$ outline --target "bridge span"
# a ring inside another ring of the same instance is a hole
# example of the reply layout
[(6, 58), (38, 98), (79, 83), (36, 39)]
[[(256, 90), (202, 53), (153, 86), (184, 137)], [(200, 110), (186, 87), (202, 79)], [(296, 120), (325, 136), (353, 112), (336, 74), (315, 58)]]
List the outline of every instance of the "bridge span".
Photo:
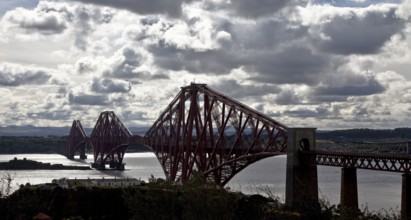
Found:
[(168, 180), (184, 183), (192, 176), (194, 170), (201, 172), (208, 181), (212, 181), (222, 186), (226, 184), (231, 178), (252, 163), (265, 158), (280, 155), (287, 154), (286, 199), (286, 205), (293, 207), (300, 207), (314, 204), (318, 204), (318, 188), (317, 165), (342, 167), (341, 190), (341, 205), (351, 210), (358, 210), (357, 174), (355, 169), (369, 169), (373, 170), (403, 173), (403, 183), (401, 215), (403, 219), (411, 218), (411, 158), (407, 155), (369, 154), (361, 154), (354, 152), (325, 152), (316, 150), (315, 128), (290, 128), (266, 115), (255, 110), (203, 84), (192, 84), (182, 89), (161, 114), (144, 136), (133, 136), (113, 112), (102, 112), (98, 120), (90, 138), (86, 136), (79, 121), (74, 121), (69, 139), (70, 152), (78, 150), (80, 146), (88, 140), (92, 143), (94, 154), (94, 167), (100, 169), (109, 163), (111, 168), (124, 169), (123, 158), (128, 145), (137, 143), (146, 145), (155, 153), (161, 165)]

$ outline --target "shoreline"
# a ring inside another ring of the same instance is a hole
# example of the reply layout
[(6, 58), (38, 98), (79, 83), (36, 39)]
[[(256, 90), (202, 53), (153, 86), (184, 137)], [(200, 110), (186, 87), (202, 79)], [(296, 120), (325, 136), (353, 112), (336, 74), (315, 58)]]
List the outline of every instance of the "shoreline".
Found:
[(14, 159), (7, 162), (0, 162), (0, 170), (91, 170), (93, 169), (89, 166), (69, 166), (61, 164), (56, 164), (44, 163), (24, 158), (22, 160), (18, 159), (15, 157)]

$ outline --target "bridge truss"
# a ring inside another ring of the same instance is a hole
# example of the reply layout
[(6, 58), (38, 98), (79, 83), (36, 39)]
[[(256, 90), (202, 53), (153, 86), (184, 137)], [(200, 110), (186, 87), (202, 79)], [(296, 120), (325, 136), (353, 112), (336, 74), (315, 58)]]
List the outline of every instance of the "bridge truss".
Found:
[(193, 84), (183, 88), (145, 135), (145, 144), (152, 148), (158, 159), (168, 180), (186, 182), (196, 169), (204, 174), (207, 179), (223, 186), (237, 173), (249, 165), (261, 159), (268, 157), (286, 153), (287, 143), (287, 127), (267, 116), (254, 110), (247, 106), (219, 92), (208, 87), (204, 84)]
[(113, 111), (106, 111), (101, 113), (98, 119), (90, 137), (90, 140), (93, 146), (94, 156), (94, 163), (91, 165), (95, 168), (100, 169), (105, 169), (105, 165), (109, 164), (110, 168), (115, 168), (123, 171), (124, 167), (123, 161), (124, 155), (129, 143), (129, 140), (132, 136), (131, 132), (127, 129)]
[(73, 159), (77, 152), (80, 154), (80, 159), (87, 159), (87, 157), (85, 153), (85, 149), (87, 142), (88, 137), (87, 136), (80, 121), (78, 120), (74, 120), (69, 134), (68, 143), (68, 151), (67, 158), (72, 159)]
[(407, 155), (396, 155), (372, 153), (335, 152), (313, 151), (301, 151), (300, 154), (305, 155), (310, 164), (339, 167), (365, 169), (384, 171), (406, 173), (410, 173), (411, 169), (411, 158)]

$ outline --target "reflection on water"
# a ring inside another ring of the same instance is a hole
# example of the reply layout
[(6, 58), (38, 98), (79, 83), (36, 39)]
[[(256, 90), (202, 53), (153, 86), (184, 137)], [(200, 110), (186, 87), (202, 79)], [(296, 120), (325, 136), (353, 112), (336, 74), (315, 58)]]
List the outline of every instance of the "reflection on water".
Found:
[[(124, 160), (126, 167), (125, 171), (109, 170), (101, 171), (97, 170), (33, 170), (10, 171), (14, 177), (14, 188), (17, 189), (19, 185), (27, 183), (36, 184), (50, 182), (54, 179), (64, 178), (62, 177), (71, 178), (136, 178), (147, 181), (152, 175), (157, 178), (165, 178), (164, 174), (158, 161), (153, 153), (126, 153)], [(283, 155), (265, 159), (251, 165), (235, 176), (227, 185), (232, 190), (239, 190), (245, 193), (264, 193), (269, 192), (283, 199), (285, 192), (285, 188), (286, 156)], [(366, 206), (371, 210), (395, 208), (400, 206), (401, 194), (401, 174), (375, 171), (361, 170), (357, 170), (359, 205), (362, 207)], [(326, 198), (331, 204), (339, 204), (340, 182), (341, 168), (318, 166), (318, 177), (320, 198)], [(0, 161), (7, 161), (17, 157), (19, 160), (25, 158), (42, 162), (54, 164), (73, 165), (82, 165), (89, 164), (93, 161), (92, 155), (88, 155), (88, 159), (83, 161), (77, 159), (71, 160), (67, 159), (63, 156), (55, 154), (20, 154), (16, 155), (0, 155)]]

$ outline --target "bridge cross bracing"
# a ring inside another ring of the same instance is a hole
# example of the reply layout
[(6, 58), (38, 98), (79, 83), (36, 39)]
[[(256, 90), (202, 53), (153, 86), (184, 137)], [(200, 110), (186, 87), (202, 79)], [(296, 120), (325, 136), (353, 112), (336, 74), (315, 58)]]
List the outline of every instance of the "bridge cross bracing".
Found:
[[(135, 143), (143, 143), (152, 149), (159, 161), (168, 180), (184, 182), (190, 178), (195, 170), (201, 172), (208, 181), (212, 181), (220, 185), (224, 185), (236, 174), (249, 165), (264, 158), (288, 153), (287, 160), (286, 204), (305, 204), (298, 196), (305, 195), (307, 201), (318, 202), (318, 196), (317, 165), (342, 167), (341, 205), (358, 210), (358, 203), (356, 181), (356, 169), (366, 169), (404, 173), (403, 180), (402, 217), (411, 215), (411, 158), (407, 155), (369, 154), (353, 152), (332, 152), (316, 151), (315, 146), (315, 128), (290, 128), (259, 112), (203, 84), (192, 84), (183, 88), (167, 107), (143, 137), (133, 136), (114, 113), (110, 111), (102, 112), (94, 128), (90, 138), (94, 152), (94, 167), (99, 169), (109, 163), (111, 168), (124, 169), (123, 159), (127, 145)], [(88, 141), (80, 121), (74, 121), (69, 138), (69, 155), (74, 155), (76, 151)]]
[(167, 179), (174, 181), (187, 181), (195, 169), (204, 174), (207, 179), (221, 185), (225, 184), (237, 173), (249, 165), (263, 158), (286, 153), (287, 145), (287, 127), (267, 116), (203, 84), (191, 84), (190, 86), (184, 87), (164, 111), (145, 135), (145, 144), (152, 148), (165, 172)]
[(407, 155), (401, 154), (390, 154), (368, 153), (344, 152), (337, 152), (315, 151), (301, 151), (300, 154), (304, 155), (309, 159), (309, 163), (319, 165), (340, 167), (347, 168), (352, 168), (374, 170), (405, 173), (410, 173), (411, 169), (411, 157)]
[(67, 157), (73, 159), (77, 151), (80, 155), (81, 160), (82, 159), (86, 159), (87, 157), (85, 153), (85, 146), (87, 143), (87, 136), (81, 123), (79, 120), (74, 120), (69, 134), (68, 147)]

